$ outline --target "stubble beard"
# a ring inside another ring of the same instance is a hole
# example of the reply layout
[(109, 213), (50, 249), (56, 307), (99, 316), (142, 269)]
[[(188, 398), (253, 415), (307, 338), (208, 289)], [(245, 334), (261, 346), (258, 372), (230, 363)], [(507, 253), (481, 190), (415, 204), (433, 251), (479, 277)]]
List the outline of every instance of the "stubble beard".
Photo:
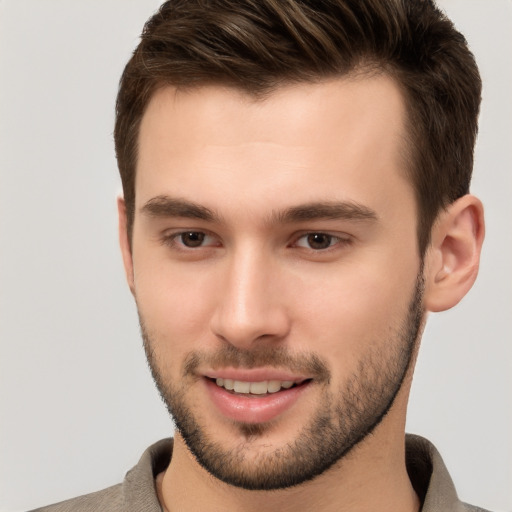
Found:
[(197, 413), (187, 399), (188, 385), (176, 385), (164, 376), (158, 365), (154, 350), (155, 341), (149, 336), (141, 317), (141, 330), (149, 366), (160, 394), (183, 440), (200, 465), (215, 477), (231, 485), (250, 490), (275, 490), (295, 486), (312, 479), (326, 471), (345, 456), (371, 433), (387, 414), (402, 386), (412, 362), (422, 329), (424, 313), (422, 302), (424, 282), (420, 271), (407, 313), (400, 326), (385, 343), (379, 342), (365, 354), (351, 376), (337, 393), (329, 391), (330, 373), (326, 364), (314, 354), (293, 356), (279, 348), (268, 348), (263, 352), (245, 351), (229, 346), (211, 355), (191, 353), (184, 364), (183, 381), (192, 376), (196, 367), (206, 361), (247, 368), (261, 366), (287, 367), (315, 375), (314, 382), (323, 388), (322, 399), (315, 413), (294, 439), (270, 452), (253, 453), (255, 444), (273, 425), (240, 423), (236, 425), (245, 440), (236, 447), (229, 449), (213, 439), (207, 425), (200, 422)]

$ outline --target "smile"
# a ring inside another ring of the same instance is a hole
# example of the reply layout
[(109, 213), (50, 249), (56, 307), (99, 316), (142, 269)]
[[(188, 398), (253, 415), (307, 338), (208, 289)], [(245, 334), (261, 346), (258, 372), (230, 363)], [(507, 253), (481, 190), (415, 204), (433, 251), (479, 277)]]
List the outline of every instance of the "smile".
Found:
[(292, 408), (298, 399), (312, 387), (312, 379), (301, 377), (294, 380), (280, 380), (277, 375), (272, 379), (261, 380), (255, 374), (253, 378), (243, 377), (233, 378), (214, 376), (207, 377), (203, 381), (206, 386), (207, 394), (214, 406), (221, 415), (228, 419), (243, 423), (264, 423), (276, 419)]
[(235, 393), (257, 395), (264, 395), (270, 393), (276, 393), (284, 389), (289, 389), (298, 383), (291, 381), (268, 380), (252, 382), (220, 378), (215, 379), (216, 385), (229, 391), (233, 391)]

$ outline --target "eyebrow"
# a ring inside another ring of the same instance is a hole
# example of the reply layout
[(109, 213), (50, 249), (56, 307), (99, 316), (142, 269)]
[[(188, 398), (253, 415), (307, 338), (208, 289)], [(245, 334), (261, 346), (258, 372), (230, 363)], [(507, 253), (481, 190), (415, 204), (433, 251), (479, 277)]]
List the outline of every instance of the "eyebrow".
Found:
[[(320, 202), (312, 202), (290, 207), (280, 211), (273, 211), (268, 220), (269, 224), (290, 224), (308, 221), (325, 220), (374, 221), (379, 220), (376, 212), (367, 206), (351, 201), (322, 201)], [(204, 206), (185, 199), (175, 198), (161, 194), (149, 200), (141, 207), (141, 213), (151, 217), (174, 217), (194, 219), (210, 222), (222, 222), (221, 216), (214, 211)]]
[(208, 208), (190, 201), (162, 195), (153, 198), (146, 202), (141, 209), (141, 213), (151, 217), (178, 217), (202, 220), (212, 222), (220, 220), (220, 216)]
[(375, 211), (368, 207), (352, 201), (328, 201), (326, 202), (312, 202), (288, 208), (281, 212), (275, 212), (272, 216), (272, 221), (280, 223), (294, 223), (317, 220), (337, 220), (364, 221), (377, 221), (378, 217)]

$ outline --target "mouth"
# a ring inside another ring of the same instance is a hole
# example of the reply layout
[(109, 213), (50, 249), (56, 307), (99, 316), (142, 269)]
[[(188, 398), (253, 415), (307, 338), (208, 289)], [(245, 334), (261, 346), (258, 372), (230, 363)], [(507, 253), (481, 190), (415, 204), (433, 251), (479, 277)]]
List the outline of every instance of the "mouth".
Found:
[(298, 381), (288, 380), (274, 380), (252, 381), (245, 381), (219, 377), (214, 379), (209, 379), (219, 387), (233, 394), (260, 396), (277, 393), (303, 385), (312, 379), (302, 379)]
[(214, 376), (205, 376), (203, 381), (206, 385), (209, 397), (216, 410), (225, 418), (239, 423), (250, 424), (260, 424), (275, 420), (291, 410), (296, 402), (313, 387), (313, 379), (304, 377), (280, 379), (278, 377), (261, 380), (255, 376), (251, 379), (241, 377), (237, 378)]

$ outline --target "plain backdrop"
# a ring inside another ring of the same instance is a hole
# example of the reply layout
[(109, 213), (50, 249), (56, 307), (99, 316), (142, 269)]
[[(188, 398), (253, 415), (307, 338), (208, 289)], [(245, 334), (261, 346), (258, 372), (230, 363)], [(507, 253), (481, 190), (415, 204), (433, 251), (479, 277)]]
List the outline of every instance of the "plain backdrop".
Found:
[[(119, 75), (136, 43), (143, 23), (158, 6), (157, 0), (2, 0), (0, 10), (0, 510), (16, 512), (117, 484), (149, 444), (172, 433), (172, 424), (152, 384), (141, 345), (134, 304), (126, 286), (117, 245), (115, 199), (120, 190), (112, 143), (113, 111)], [(512, 147), (512, 2), (508, 0), (442, 0), (441, 4), (470, 42), (484, 78), (484, 95), (474, 177), (473, 192), (483, 199), (487, 216), (487, 236), (479, 279), (467, 298), (452, 311), (430, 317), (413, 385), (407, 430), (427, 436), (438, 446), (464, 500), (498, 511), (512, 511)]]

